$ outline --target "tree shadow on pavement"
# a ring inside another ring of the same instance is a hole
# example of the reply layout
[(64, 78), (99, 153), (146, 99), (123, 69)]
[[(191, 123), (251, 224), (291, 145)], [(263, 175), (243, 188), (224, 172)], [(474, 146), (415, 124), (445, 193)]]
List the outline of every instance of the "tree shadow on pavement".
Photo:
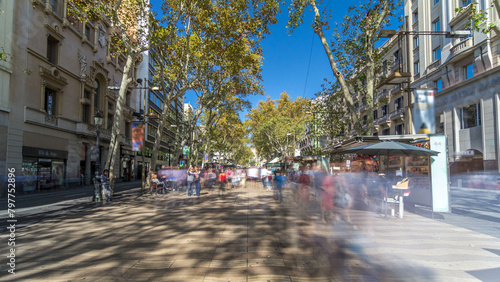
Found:
[[(18, 218), (19, 226), (16, 230), (17, 240), (16, 279), (64, 280), (83, 279), (91, 281), (110, 281), (177, 280), (181, 281), (246, 280), (336, 279), (343, 281), (352, 280), (408, 280), (408, 276), (385, 265), (378, 264), (370, 255), (363, 253), (358, 245), (337, 236), (341, 232), (350, 237), (354, 232), (341, 226), (318, 226), (318, 204), (312, 200), (309, 205), (309, 218), (298, 213), (295, 207), (287, 203), (279, 204), (272, 198), (272, 192), (255, 189), (237, 188), (227, 190), (223, 196), (212, 190), (204, 190), (200, 197), (188, 197), (184, 192), (136, 197), (132, 192), (117, 195), (111, 204), (81, 203), (67, 206), (57, 211)], [(419, 279), (432, 278), (431, 274), (419, 269)], [(2, 265), (0, 270), (5, 272), (8, 266)]]

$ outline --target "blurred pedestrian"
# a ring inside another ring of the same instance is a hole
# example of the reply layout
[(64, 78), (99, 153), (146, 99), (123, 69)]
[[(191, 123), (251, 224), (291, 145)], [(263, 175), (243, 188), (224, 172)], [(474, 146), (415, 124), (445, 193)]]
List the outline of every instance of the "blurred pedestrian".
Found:
[(194, 173), (195, 171), (193, 167), (191, 166), (190, 166), (187, 171), (187, 194), (188, 196), (192, 196), (193, 194), (193, 183), (195, 179)]
[(264, 167), (262, 167), (260, 171), (260, 178), (262, 182), (263, 188), (266, 189), (268, 185), (267, 186), (268, 180), (268, 170)]
[(198, 166), (195, 166), (193, 176), (194, 174), (194, 185), (196, 189), (196, 196), (200, 196), (201, 186), (201, 181), (200, 176), (201, 178), (201, 172)]
[(109, 186), (110, 185), (109, 172), (106, 168), (103, 172), (103, 173), (101, 176), (101, 181), (102, 191), (104, 195), (103, 198), (107, 199), (106, 200), (106, 202), (111, 201), (112, 201), (111, 194), (111, 190)]
[(227, 176), (226, 172), (225, 170), (221, 170), (221, 172), (219, 174), (219, 179), (218, 177), (219, 185), (219, 195), (224, 195), (226, 190)]
[(319, 190), (321, 194), (321, 199), (320, 203), (321, 207), (321, 213), (322, 223), (326, 224), (333, 221), (333, 216), (332, 218), (334, 208), (334, 204), (336, 191), (337, 182), (335, 176), (329, 175), (324, 177), (323, 182), (321, 185), (321, 189)]
[(286, 175), (280, 171), (276, 171), (275, 178), (275, 184), (274, 199), (282, 203), (283, 199), (282, 190), (286, 182)]

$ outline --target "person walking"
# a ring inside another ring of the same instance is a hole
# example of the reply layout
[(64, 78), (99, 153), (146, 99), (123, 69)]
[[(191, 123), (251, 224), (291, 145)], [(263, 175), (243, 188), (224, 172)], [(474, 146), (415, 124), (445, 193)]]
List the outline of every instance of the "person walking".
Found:
[(190, 166), (187, 171), (187, 194), (188, 196), (192, 196), (193, 194), (193, 183), (195, 179), (194, 172), (194, 168), (191, 166)]
[(193, 174), (194, 178), (194, 184), (196, 191), (196, 196), (200, 196), (201, 188), (201, 181), (200, 176), (201, 178), (201, 172), (198, 166), (195, 166)]
[(267, 186), (268, 180), (268, 170), (264, 167), (262, 167), (260, 171), (260, 177), (262, 181), (263, 188), (266, 189), (268, 185)]
[(101, 176), (101, 181), (102, 191), (106, 200), (106, 202), (111, 201), (112, 201), (111, 195), (111, 191), (109, 185), (110, 185), (109, 176), (108, 177), (109, 172), (106, 168), (103, 172), (103, 173)]
[(225, 170), (221, 170), (220, 174), (219, 175), (219, 195), (223, 195), (225, 194), (227, 178), (227, 175)]
[(282, 203), (283, 198), (282, 193), (283, 186), (285, 185), (286, 181), (286, 175), (280, 171), (276, 171), (275, 178), (275, 184), (274, 199)]

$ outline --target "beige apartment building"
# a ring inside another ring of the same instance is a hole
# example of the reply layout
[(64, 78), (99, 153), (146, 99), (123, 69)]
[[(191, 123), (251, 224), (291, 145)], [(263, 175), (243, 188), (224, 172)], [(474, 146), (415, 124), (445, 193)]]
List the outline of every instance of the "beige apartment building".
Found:
[[(394, 36), (387, 41), (383, 47), (388, 47), (384, 63), (388, 67), (384, 77), (394, 79), (395, 72), (403, 76), (398, 79), (410, 82), (398, 84), (381, 84), (374, 100), (378, 105), (374, 115), (375, 135), (392, 135), (415, 134), (420, 130), (412, 127), (412, 110), (414, 106), (414, 92), (418, 89), (434, 89), (435, 128), (436, 134), (445, 134), (447, 138), (450, 172), (453, 174), (470, 171), (499, 170), (499, 157), (500, 131), (499, 127), (500, 115), (500, 73), (499, 60), (500, 42), (499, 37), (492, 32), (486, 34), (474, 31), (460, 38), (450, 36), (450, 32), (469, 30), (471, 3), (477, 3), (478, 10), (489, 10), (489, 21), (499, 20), (494, 10), (486, 9), (492, 5), (491, 0), (405, 0), (404, 11), (407, 21), (406, 27), (399, 31), (400, 37)], [(358, 109), (363, 117), (364, 110), (362, 97), (355, 95), (359, 102)], [(463, 8), (462, 12), (455, 11), (458, 8)]]
[[(6, 62), (0, 62), (1, 85), (0, 100), (0, 137), (5, 142), (0, 142), (0, 175), (6, 175), (7, 168), (15, 168), (18, 179), (18, 192), (26, 192), (88, 184), (96, 169), (96, 163), (100, 160), (102, 170), (107, 152), (118, 91), (108, 90), (108, 86), (120, 86), (125, 58), (110, 56), (110, 23), (105, 20), (94, 22), (79, 22), (68, 15), (69, 0), (20, 0), (18, 1), (0, 1), (0, 8), (5, 11), (6, 18), (0, 17), (3, 25), (0, 34), (0, 43), (10, 55)], [(135, 105), (131, 89), (127, 95), (120, 139), (120, 152), (115, 173), (128, 181), (132, 175), (128, 169), (135, 153), (131, 152), (131, 123)], [(100, 151), (96, 146), (96, 128), (93, 117), (99, 111), (104, 118), (100, 133)]]

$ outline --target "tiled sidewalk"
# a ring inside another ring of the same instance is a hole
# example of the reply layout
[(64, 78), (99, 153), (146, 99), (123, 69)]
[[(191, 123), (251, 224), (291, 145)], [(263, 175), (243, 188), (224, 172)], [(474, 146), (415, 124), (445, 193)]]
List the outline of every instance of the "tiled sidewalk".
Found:
[[(112, 204), (104, 205), (77, 201), (73, 207), (57, 213), (46, 213), (20, 219), (17, 231), (16, 276), (0, 275), (0, 280), (53, 281), (83, 280), (88, 281), (351, 281), (487, 281), (500, 277), (500, 242), (495, 238), (408, 213), (404, 219), (384, 218), (372, 212), (352, 211), (353, 226), (341, 221), (326, 226), (319, 221), (319, 206), (312, 195), (307, 215), (300, 214), (287, 192), (285, 203), (275, 203), (271, 192), (260, 189), (239, 188), (227, 191), (224, 198), (204, 189), (201, 197), (188, 197), (183, 193), (176, 191), (171, 194), (138, 197), (131, 192), (119, 195)], [(1, 263), (1, 271), (6, 274), (7, 264)], [(3, 232), (1, 241), (5, 243), (7, 234)], [(7, 254), (6, 242), (0, 250)]]

